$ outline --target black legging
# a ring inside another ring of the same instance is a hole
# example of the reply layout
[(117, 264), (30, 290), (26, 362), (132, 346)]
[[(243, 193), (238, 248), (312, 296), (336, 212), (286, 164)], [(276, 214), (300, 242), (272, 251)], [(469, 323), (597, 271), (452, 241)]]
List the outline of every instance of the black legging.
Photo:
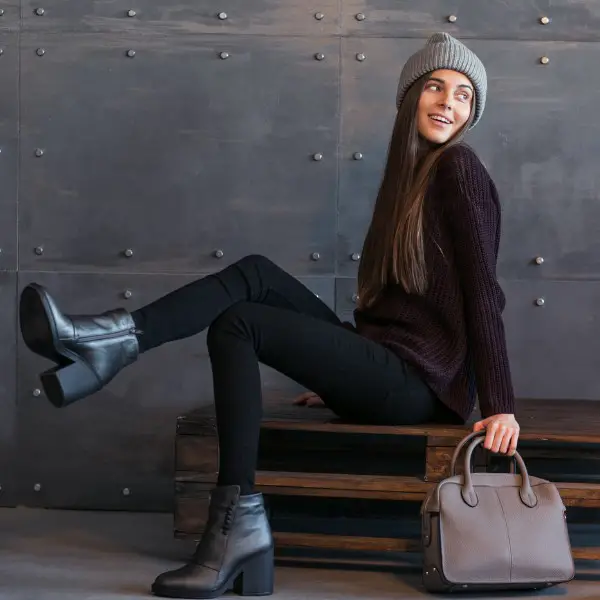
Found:
[(136, 326), (144, 332), (139, 337), (141, 353), (168, 342), (194, 335), (209, 327), (207, 342), (213, 373), (214, 398), (220, 449), (218, 484), (240, 484), (243, 495), (253, 491), (262, 409), (259, 362), (269, 366), (314, 392), (340, 417), (362, 423), (396, 425), (445, 420), (449, 422), (456, 418), (432, 393), (410, 366), (386, 348), (342, 326), (336, 314), (295, 278), (264, 257), (252, 254), (218, 272), (189, 283), (133, 313)]

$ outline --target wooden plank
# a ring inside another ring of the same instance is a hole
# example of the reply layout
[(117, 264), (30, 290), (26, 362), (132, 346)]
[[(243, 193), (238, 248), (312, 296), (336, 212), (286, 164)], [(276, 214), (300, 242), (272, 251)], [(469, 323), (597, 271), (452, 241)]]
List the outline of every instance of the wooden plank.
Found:
[(574, 559), (579, 560), (600, 560), (600, 547), (581, 547), (579, 548), (572, 548), (572, 554)]
[[(450, 468), (452, 455), (454, 451), (454, 447), (443, 447), (428, 446), (426, 449), (426, 473), (425, 477), (427, 482), (437, 482), (450, 475)], [(461, 472), (464, 470), (462, 462), (456, 465)]]
[(261, 429), (268, 429), (292, 431), (301, 431), (343, 433), (412, 436), (419, 437), (431, 435), (450, 437), (458, 441), (470, 431), (462, 426), (454, 429), (450, 426), (442, 428), (436, 425), (426, 426), (398, 426), (366, 425), (333, 421), (264, 420), (261, 425)]
[(314, 488), (281, 487), (268, 485), (264, 486), (259, 484), (256, 490), (270, 495), (315, 497), (332, 498), (373, 499), (379, 500), (402, 501), (420, 501), (425, 495), (421, 492), (400, 491), (364, 490), (324, 489)]
[[(419, 501), (435, 483), (423, 481), (417, 477), (391, 476), (350, 475), (321, 473), (258, 472), (256, 476), (256, 489), (265, 493), (279, 493), (285, 495), (293, 495), (331, 497), (366, 497), (386, 499), (399, 499), (399, 495), (405, 499)], [(588, 483), (571, 483), (557, 482), (556, 485), (566, 505), (582, 507), (600, 507), (600, 484)], [(210, 475), (179, 472), (175, 475), (177, 484), (192, 483), (212, 483)]]
[[(416, 477), (396, 476), (349, 475), (343, 474), (316, 473), (276, 472), (256, 471), (256, 487), (266, 491), (270, 488), (306, 489), (325, 490), (337, 490), (383, 492), (410, 492), (414, 494), (425, 494), (430, 484)], [(184, 473), (177, 473), (176, 482), (187, 482), (204, 483), (211, 479), (204, 474), (188, 474)]]
[(218, 470), (218, 459), (219, 455), (218, 440), (216, 436), (212, 435), (177, 435), (175, 438), (175, 445), (176, 467), (178, 471), (190, 471), (216, 474)]
[[(408, 436), (422, 437), (429, 436), (448, 438), (452, 438), (457, 442), (472, 431), (461, 426), (453, 430), (450, 426), (443, 428), (438, 428), (434, 425), (421, 427), (366, 425), (331, 422), (265, 421), (260, 427), (264, 429), (275, 429), (293, 431), (327, 432)], [(571, 433), (547, 430), (531, 431), (526, 428), (521, 428), (520, 441), (546, 441), (600, 444), (600, 432), (575, 432)]]
[(421, 549), (420, 539), (350, 536), (284, 532), (274, 532), (273, 536), (277, 547), (282, 548), (289, 547), (300, 548), (339, 549), (355, 551), (413, 552)]

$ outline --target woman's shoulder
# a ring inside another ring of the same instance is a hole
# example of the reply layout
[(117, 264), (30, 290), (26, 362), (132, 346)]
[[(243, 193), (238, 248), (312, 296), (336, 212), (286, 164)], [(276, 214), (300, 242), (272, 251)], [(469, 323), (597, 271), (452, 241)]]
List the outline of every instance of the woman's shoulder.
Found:
[(459, 176), (478, 176), (489, 180), (491, 178), (486, 167), (476, 152), (471, 146), (464, 142), (460, 142), (451, 146), (442, 153), (438, 161), (438, 170), (441, 174)]

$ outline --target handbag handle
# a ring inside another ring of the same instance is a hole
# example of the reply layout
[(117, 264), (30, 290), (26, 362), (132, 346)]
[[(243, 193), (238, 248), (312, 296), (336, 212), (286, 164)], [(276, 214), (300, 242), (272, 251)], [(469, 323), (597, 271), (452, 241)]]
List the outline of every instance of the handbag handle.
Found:
[(456, 475), (456, 464), (461, 451), (465, 446), (475, 438), (480, 437), (483, 439), (486, 434), (486, 431), (479, 431), (477, 432), (473, 432), (464, 437), (457, 445), (453, 454), (451, 461), (450, 474), (452, 476)]
[[(451, 459), (450, 474), (452, 476), (456, 475), (456, 465), (460, 453), (465, 446), (476, 437), (484, 437), (486, 434), (486, 430), (481, 430), (483, 431), (473, 432), (464, 437), (457, 445)], [(510, 460), (510, 473), (515, 474), (514, 460)]]
[[(471, 461), (473, 452), (476, 447), (484, 441), (485, 437), (480, 435), (470, 443), (466, 451), (464, 459), (464, 479), (461, 491), (461, 495), (463, 499), (469, 506), (474, 507), (478, 505), (478, 498), (473, 485), (471, 467)], [(531, 486), (530, 478), (525, 464), (520, 454), (515, 452), (514, 457), (518, 465), (522, 480), (519, 492), (520, 498), (525, 505), (532, 508), (537, 505), (538, 500)], [(473, 438), (473, 435), (467, 437)]]

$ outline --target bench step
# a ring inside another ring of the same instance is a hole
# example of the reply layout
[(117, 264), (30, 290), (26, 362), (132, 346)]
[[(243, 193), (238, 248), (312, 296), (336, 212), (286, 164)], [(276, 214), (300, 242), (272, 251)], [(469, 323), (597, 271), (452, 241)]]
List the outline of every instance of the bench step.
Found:
[[(388, 500), (400, 500), (421, 501), (434, 483), (423, 481), (417, 477), (401, 476), (382, 476), (343, 474), (258, 471), (256, 475), (256, 490), (266, 494), (299, 496), (365, 498)], [(556, 485), (566, 506), (589, 507), (596, 507), (600, 505), (600, 484), (585, 483), (557, 482)], [(180, 483), (212, 484), (215, 480), (209, 475), (181, 473), (175, 479)]]
[(284, 532), (274, 532), (273, 536), (277, 548), (315, 548), (325, 550), (334, 550), (342, 548), (349, 551), (416, 552), (421, 550), (420, 540), (408, 538), (394, 538), (350, 536)]

